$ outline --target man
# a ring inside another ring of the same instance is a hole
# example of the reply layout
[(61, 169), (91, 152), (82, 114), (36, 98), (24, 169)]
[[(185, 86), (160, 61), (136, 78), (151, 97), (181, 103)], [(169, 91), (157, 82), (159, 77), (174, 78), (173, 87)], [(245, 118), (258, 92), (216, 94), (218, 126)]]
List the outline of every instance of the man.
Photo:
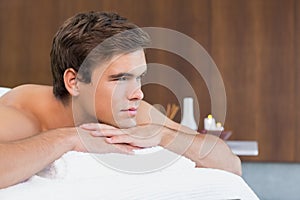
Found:
[(4, 188), (27, 179), (41, 170), (68, 151), (75, 151), (99, 153), (108, 153), (113, 152), (131, 154), (136, 149), (160, 145), (176, 153), (181, 154), (195, 161), (198, 167), (208, 167), (222, 169), (241, 175), (241, 166), (239, 158), (233, 154), (223, 141), (213, 136), (208, 136), (201, 135), (168, 119), (144, 101), (141, 89), (141, 79), (147, 69), (143, 48), (150, 42), (147, 34), (124, 18), (114, 13), (90, 12), (79, 14), (67, 20), (60, 28), (54, 38), (51, 53), (51, 63), (53, 78), (53, 86), (25, 85), (14, 88), (0, 99), (0, 188)]

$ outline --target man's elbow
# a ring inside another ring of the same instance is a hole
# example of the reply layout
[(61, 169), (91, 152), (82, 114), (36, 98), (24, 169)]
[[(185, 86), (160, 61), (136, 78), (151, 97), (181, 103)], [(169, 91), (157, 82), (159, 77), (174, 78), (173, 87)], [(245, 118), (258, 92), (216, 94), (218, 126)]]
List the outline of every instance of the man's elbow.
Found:
[(239, 157), (234, 155), (233, 161), (232, 163), (233, 165), (231, 170), (233, 171), (231, 172), (237, 175), (242, 176), (242, 170), (241, 161)]
[(0, 190), (3, 189), (4, 189), (17, 184), (25, 180), (27, 179), (20, 179), (20, 180), (15, 177), (12, 176), (12, 173), (10, 173), (1, 169), (0, 172)]
[(13, 184), (7, 181), (1, 180), (0, 181), (0, 190), (3, 189), (7, 188), (8, 187), (13, 185)]

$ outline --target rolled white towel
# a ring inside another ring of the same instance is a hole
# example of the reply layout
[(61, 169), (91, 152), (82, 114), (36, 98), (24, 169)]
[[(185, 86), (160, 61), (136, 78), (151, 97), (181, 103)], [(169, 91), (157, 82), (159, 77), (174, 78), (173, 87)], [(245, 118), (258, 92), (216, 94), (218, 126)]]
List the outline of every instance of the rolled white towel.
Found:
[(186, 169), (195, 168), (195, 163), (189, 159), (169, 151), (161, 147), (157, 146), (157, 147), (148, 148), (135, 151), (135, 155), (129, 155), (112, 153), (106, 154), (94, 154), (71, 151), (65, 154), (60, 158), (36, 175), (46, 178), (55, 179), (76, 179), (96, 177), (110, 175), (138, 174), (142, 173), (157, 172), (162, 172)]

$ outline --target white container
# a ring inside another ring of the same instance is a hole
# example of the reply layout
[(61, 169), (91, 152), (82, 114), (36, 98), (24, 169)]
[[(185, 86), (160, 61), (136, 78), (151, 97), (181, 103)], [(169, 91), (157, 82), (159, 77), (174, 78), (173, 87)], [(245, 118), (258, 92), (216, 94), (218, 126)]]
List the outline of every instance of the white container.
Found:
[(189, 127), (189, 128), (194, 130), (198, 130), (198, 126), (196, 122), (194, 117), (194, 113), (193, 98), (189, 97), (185, 98), (184, 97), (183, 104), (183, 113), (182, 117), (181, 124), (182, 125)]

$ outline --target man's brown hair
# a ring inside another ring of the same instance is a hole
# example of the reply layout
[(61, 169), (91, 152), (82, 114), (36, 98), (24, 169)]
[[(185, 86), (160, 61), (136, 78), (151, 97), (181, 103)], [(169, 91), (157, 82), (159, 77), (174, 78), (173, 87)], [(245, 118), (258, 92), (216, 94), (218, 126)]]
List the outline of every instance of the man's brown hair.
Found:
[(131, 52), (146, 47), (149, 43), (149, 36), (142, 30), (125, 18), (115, 13), (101, 12), (88, 12), (86, 13), (80, 13), (66, 20), (55, 35), (53, 40), (51, 54), (50, 52), (51, 62), (51, 67), (53, 78), (53, 92), (56, 97), (61, 100), (65, 100), (69, 95), (69, 94), (65, 87), (63, 78), (65, 70), (72, 67), (80, 76), (80, 81), (88, 83), (91, 81), (92, 68), (96, 62), (104, 62), (112, 58), (114, 55)]

